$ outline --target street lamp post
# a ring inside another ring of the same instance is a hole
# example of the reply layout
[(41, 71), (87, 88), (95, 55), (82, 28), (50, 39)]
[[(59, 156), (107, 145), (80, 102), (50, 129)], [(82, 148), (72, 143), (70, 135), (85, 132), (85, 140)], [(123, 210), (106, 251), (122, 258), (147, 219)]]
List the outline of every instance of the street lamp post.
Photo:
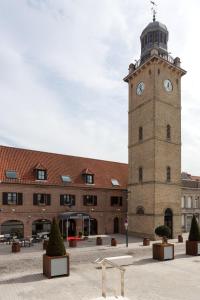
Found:
[(126, 232), (126, 247), (128, 247), (128, 219), (126, 219), (124, 224)]

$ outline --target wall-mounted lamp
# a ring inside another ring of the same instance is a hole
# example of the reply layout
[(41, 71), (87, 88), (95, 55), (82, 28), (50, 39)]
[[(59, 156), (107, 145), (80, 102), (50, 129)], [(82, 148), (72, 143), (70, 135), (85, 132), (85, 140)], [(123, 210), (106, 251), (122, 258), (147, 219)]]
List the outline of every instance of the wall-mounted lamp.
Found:
[(47, 210), (44, 208), (43, 207), (42, 212), (45, 212)]
[(14, 208), (12, 208), (12, 212), (15, 212), (17, 210)]

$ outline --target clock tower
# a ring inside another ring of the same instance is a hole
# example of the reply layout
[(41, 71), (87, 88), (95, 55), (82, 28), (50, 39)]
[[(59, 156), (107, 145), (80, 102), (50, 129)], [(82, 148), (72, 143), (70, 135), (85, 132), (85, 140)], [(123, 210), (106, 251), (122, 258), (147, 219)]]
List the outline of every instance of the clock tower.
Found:
[(129, 66), (129, 73), (123, 80), (128, 83), (129, 91), (129, 170), (128, 205), (128, 214), (129, 232), (142, 237), (147, 236), (155, 240), (154, 230), (157, 226), (165, 224), (171, 228), (171, 237), (175, 237), (181, 233), (181, 184), (180, 180), (181, 170), (181, 78), (186, 72), (180, 67), (180, 60), (177, 56), (174, 60), (169, 54), (167, 46), (168, 38), (168, 31), (165, 25), (155, 20), (155, 16), (153, 22), (149, 23), (142, 33), (140, 38), (141, 42), (141, 56), (139, 61)]

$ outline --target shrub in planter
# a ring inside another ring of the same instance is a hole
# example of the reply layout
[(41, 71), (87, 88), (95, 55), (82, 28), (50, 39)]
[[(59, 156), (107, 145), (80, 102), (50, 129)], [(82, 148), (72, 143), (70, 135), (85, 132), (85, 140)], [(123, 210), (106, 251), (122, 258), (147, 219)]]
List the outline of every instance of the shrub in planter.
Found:
[(50, 235), (46, 251), (46, 254), (43, 255), (43, 274), (50, 278), (57, 276), (69, 276), (69, 256), (66, 252), (62, 237), (61, 236), (60, 230), (55, 218), (54, 218), (52, 223)]
[(189, 236), (187, 241), (186, 242), (186, 254), (189, 255), (200, 255), (200, 233), (199, 226), (196, 219), (195, 215), (193, 215)]
[(162, 241), (163, 243), (167, 243), (167, 237), (168, 239), (171, 233), (170, 228), (168, 226), (162, 225), (160, 226), (158, 226), (155, 230), (155, 234), (159, 236), (160, 237), (162, 237)]
[(155, 229), (155, 233), (160, 237), (162, 237), (162, 243), (154, 243), (153, 246), (153, 257), (154, 259), (163, 260), (174, 259), (174, 245), (167, 242), (167, 238), (170, 236), (171, 232), (170, 233), (170, 228), (164, 225), (160, 226), (159, 226)]

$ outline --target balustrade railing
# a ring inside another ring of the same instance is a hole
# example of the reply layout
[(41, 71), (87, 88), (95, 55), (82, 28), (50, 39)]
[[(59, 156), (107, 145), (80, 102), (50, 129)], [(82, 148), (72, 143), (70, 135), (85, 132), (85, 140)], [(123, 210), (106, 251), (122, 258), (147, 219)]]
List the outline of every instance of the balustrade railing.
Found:
[[(168, 54), (157, 53), (159, 54), (156, 54), (172, 64), (174, 64), (174, 60), (173, 57)], [(151, 54), (149, 54), (143, 57), (143, 58), (136, 61), (135, 62), (135, 69), (136, 69), (148, 59), (151, 57)]]

